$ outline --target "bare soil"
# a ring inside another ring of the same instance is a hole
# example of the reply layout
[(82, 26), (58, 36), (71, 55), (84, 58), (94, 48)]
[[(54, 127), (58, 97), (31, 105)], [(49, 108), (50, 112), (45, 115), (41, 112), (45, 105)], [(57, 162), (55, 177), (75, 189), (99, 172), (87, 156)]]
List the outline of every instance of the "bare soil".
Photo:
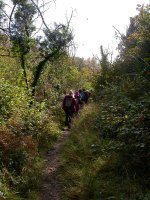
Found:
[(64, 131), (61, 136), (51, 150), (47, 152), (45, 156), (44, 155), (45, 160), (44, 158), (43, 174), (43, 178), (41, 192), (41, 200), (60, 200), (60, 196), (61, 188), (58, 178), (58, 173), (57, 173), (59, 165), (58, 158), (59, 158), (60, 148), (65, 142), (69, 134), (69, 131)]

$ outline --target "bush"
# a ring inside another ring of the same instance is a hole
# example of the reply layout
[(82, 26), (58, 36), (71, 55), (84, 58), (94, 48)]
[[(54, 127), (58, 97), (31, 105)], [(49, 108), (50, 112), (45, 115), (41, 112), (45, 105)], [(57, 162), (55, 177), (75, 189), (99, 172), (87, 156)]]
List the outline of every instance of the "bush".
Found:
[[(135, 155), (134, 143), (127, 144), (122, 140), (119, 137), (121, 133), (121, 124), (117, 124), (121, 121), (126, 125), (127, 119), (124, 112), (119, 122), (119, 116), (117, 116), (118, 111), (107, 102), (99, 107), (98, 104), (90, 105), (82, 110), (79, 118), (75, 120), (71, 132), (69, 139), (66, 143), (61, 151), (60, 180), (62, 183), (63, 190), (62, 195), (64, 199), (79, 199), (83, 200), (98, 199), (123, 199), (121, 200), (130, 199), (139, 199), (143, 200), (149, 193), (149, 184), (148, 171), (145, 170), (145, 166), (139, 156), (141, 153)], [(109, 119), (109, 114), (114, 116)], [(122, 105), (127, 105), (123, 103)]]
[(102, 75), (99, 75), (95, 84), (95, 97), (96, 103), (83, 109), (79, 118), (75, 123), (72, 129), (70, 138), (62, 150), (61, 164), (61, 180), (64, 185), (64, 199), (83, 199), (81, 200), (96, 199), (132, 199), (142, 200), (148, 198), (150, 193), (149, 188), (149, 144), (150, 138), (149, 133), (150, 115), (149, 110), (150, 106), (149, 93), (149, 81), (147, 76), (142, 72), (133, 76), (127, 74), (123, 75), (118, 73), (115, 75), (115, 69), (112, 68)]
[[(25, 198), (36, 196), (34, 192), (39, 186), (41, 177), (42, 170), (41, 168), (42, 162), (39, 158), (39, 148), (47, 148), (51, 146), (53, 142), (57, 139), (60, 134), (59, 128), (48, 109), (47, 110), (45, 102), (38, 103), (31, 97), (30, 93), (26, 91), (23, 87), (13, 86), (9, 82), (2, 80), (0, 83), (0, 169), (3, 178), (2, 183), (4, 197), (12, 199), (19, 199), (19, 195)], [(11, 192), (12, 190), (15, 192)]]

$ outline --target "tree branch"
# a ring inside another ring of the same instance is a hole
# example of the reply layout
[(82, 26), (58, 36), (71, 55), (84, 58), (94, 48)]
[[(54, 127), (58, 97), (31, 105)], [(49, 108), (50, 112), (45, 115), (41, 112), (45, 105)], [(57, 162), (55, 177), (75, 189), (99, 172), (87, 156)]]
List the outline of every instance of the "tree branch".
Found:
[(51, 59), (59, 52), (60, 48), (57, 49), (45, 57), (44, 60), (41, 61), (36, 68), (36, 70), (34, 74), (34, 79), (31, 85), (32, 89), (32, 94), (34, 97), (35, 93), (35, 87), (36, 87), (41, 74), (45, 65), (47, 61)]
[(12, 20), (12, 16), (16, 6), (16, 4), (15, 4), (12, 9), (9, 19), (9, 26), (8, 30), (9, 28), (9, 33), (11, 33), (10, 26)]
[(121, 33), (116, 27), (112, 26), (117, 32), (117, 34), (118, 32), (122, 40), (126, 39), (125, 38), (124, 34)]
[(73, 16), (73, 11), (74, 13), (73, 8), (69, 19), (68, 21), (67, 19), (67, 30), (69, 28), (71, 20)]
[(1, 8), (0, 9), (5, 15), (8, 19), (10, 19), (6, 12)]
[(50, 31), (49, 28), (46, 23), (42, 14), (42, 13), (39, 8), (37, 4), (32, 0), (31, 1), (38, 11), (41, 17), (42, 21), (46, 28)]

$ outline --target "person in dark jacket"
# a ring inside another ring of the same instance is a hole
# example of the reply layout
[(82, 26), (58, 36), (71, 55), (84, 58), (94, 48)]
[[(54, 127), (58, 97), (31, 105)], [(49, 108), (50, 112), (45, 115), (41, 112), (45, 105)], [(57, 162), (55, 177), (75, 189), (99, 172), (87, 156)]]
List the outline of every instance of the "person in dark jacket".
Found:
[(69, 94), (65, 96), (63, 100), (63, 104), (62, 107), (64, 111), (66, 116), (65, 117), (65, 125), (68, 126), (69, 129), (71, 127), (72, 119), (74, 116), (76, 112), (76, 101), (74, 97), (73, 92), (74, 91), (70, 90)]
[(83, 88), (84, 98), (84, 102), (87, 103), (88, 103), (89, 98), (91, 95), (92, 94), (88, 91), (84, 89)]

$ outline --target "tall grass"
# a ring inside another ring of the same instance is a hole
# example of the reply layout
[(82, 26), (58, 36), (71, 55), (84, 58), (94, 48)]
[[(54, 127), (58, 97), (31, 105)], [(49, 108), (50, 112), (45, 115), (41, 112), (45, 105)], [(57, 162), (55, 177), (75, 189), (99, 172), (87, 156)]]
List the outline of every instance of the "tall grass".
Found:
[(96, 104), (91, 104), (84, 108), (77, 119), (74, 120), (74, 122), (69, 139), (63, 147), (62, 147), (60, 159), (60, 180), (63, 188), (62, 195), (62, 199), (67, 200), (71, 200), (75, 199), (82, 200), (103, 200), (107, 199), (126, 200), (145, 200), (149, 198), (148, 187), (145, 191), (140, 181), (143, 181), (142, 178), (131, 176), (132, 173), (123, 163), (119, 153), (112, 149), (118, 147), (122, 144), (120, 142), (113, 139), (101, 137), (101, 130), (97, 128), (97, 121), (99, 121), (102, 108)]

